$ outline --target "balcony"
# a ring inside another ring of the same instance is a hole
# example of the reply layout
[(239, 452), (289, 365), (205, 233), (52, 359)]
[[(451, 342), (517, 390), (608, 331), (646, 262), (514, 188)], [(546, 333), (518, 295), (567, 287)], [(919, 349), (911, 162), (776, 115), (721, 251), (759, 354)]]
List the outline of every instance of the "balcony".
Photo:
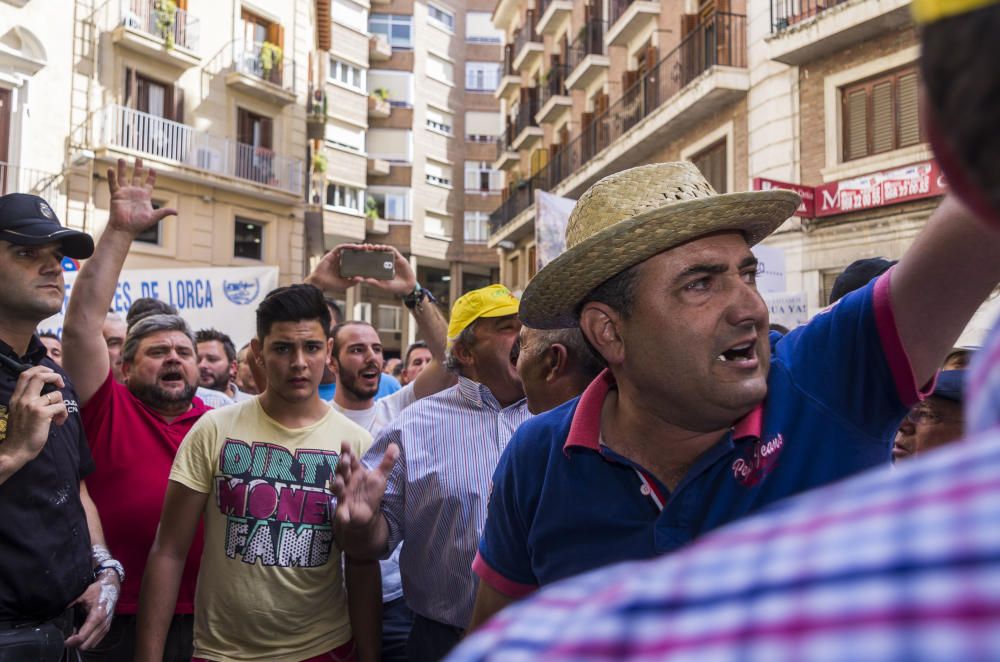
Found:
[(566, 79), (566, 87), (570, 90), (586, 90), (599, 78), (607, 75), (610, 62), (604, 42), (604, 35), (606, 31), (606, 22), (598, 20), (591, 20), (582, 26), (576, 38), (569, 47), (568, 52), (567, 64), (569, 73)]
[(371, 176), (383, 177), (391, 175), (391, 164), (386, 160), (378, 158), (370, 157), (367, 160), (367, 174)]
[(39, 196), (45, 200), (52, 206), (56, 206), (60, 190), (60, 186), (63, 176), (59, 174), (24, 168), (17, 165), (0, 161), (0, 195), (5, 195), (9, 193), (28, 193)]
[(510, 146), (515, 150), (530, 150), (544, 138), (544, 132), (535, 119), (538, 112), (538, 103), (539, 99), (538, 88), (528, 88), (528, 94), (523, 97), (517, 113), (514, 118), (513, 127), (513, 140)]
[(161, 9), (158, 0), (120, 0), (120, 24), (112, 31), (111, 39), (114, 44), (141, 54), (156, 57), (158, 61), (167, 62), (181, 69), (186, 69), (198, 65), (201, 59), (197, 53), (200, 24), (197, 18), (176, 7), (172, 11)]
[(392, 105), (388, 99), (384, 99), (371, 93), (368, 98), (368, 117), (375, 119), (384, 119), (390, 117), (392, 110)]
[(566, 20), (568, 20), (572, 14), (573, 4), (572, 0), (541, 0), (539, 9), (540, 15), (536, 27), (538, 33), (544, 35), (555, 35), (561, 28)]
[(544, 56), (544, 48), (541, 35), (536, 32), (535, 25), (535, 11), (530, 9), (525, 12), (524, 23), (515, 35), (513, 53), (513, 71), (517, 72), (531, 68)]
[(384, 62), (389, 60), (392, 56), (393, 50), (386, 36), (382, 34), (372, 34), (369, 40), (369, 59), (373, 62)]
[(881, 0), (877, 2), (862, 0), (770, 0), (771, 35), (765, 39), (768, 44), (770, 58), (791, 65), (800, 65), (832, 54), (850, 46), (896, 30), (911, 23), (909, 0)]
[(494, 98), (499, 100), (506, 98), (516, 91), (520, 88), (521, 80), (520, 73), (515, 70), (513, 66), (513, 44), (509, 44), (504, 47), (504, 54), (501, 71), (501, 77), (497, 88), (494, 92)]
[(611, 0), (608, 32), (605, 36), (605, 43), (609, 46), (626, 46), (643, 31), (656, 24), (661, 10), (660, 2), (648, 0)]
[[(204, 172), (227, 179), (248, 182), (293, 196), (303, 196), (304, 168), (302, 160), (281, 156), (269, 149), (248, 145), (200, 131), (186, 125), (118, 105), (110, 105), (100, 111), (99, 134), (95, 142), (98, 148), (151, 158), (179, 169), (172, 174), (184, 179), (204, 182)], [(185, 171), (194, 171), (185, 177)]]
[(560, 65), (552, 68), (545, 75), (544, 83), (542, 83), (539, 101), (541, 108), (534, 117), (539, 124), (550, 123), (556, 124), (572, 110), (572, 102), (565, 85), (567, 70), (565, 66)]
[(500, 239), (511, 238), (520, 231), (521, 223), (511, 224), (534, 202), (533, 190), (553, 191), (558, 194), (573, 197), (598, 178), (644, 162), (658, 147), (701, 120), (743, 96), (749, 88), (749, 75), (746, 69), (745, 16), (717, 13), (701, 24), (616, 101), (606, 112), (597, 117), (565, 146), (554, 146), (548, 165), (528, 180), (523, 181), (491, 215), (491, 244)]
[(295, 86), (295, 62), (283, 56), (276, 56), (268, 43), (254, 44), (250, 49), (237, 41), (233, 50), (233, 70), (226, 75), (226, 83), (233, 88), (281, 106), (287, 105), (296, 101)]
[(506, 171), (516, 166), (520, 163), (520, 157), (516, 149), (512, 148), (513, 132), (513, 123), (509, 123), (502, 136), (497, 140), (496, 159), (493, 165), (494, 170)]

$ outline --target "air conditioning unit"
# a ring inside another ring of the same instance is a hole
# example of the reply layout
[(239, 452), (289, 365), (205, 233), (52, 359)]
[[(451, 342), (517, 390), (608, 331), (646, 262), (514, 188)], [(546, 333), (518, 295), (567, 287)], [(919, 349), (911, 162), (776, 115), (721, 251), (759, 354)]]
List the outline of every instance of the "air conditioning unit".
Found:
[(139, 17), (134, 12), (128, 11), (122, 18), (122, 24), (127, 27), (134, 29), (141, 30), (142, 28), (142, 23)]
[(220, 173), (222, 170), (222, 154), (217, 150), (206, 148), (198, 148), (197, 155), (196, 167), (212, 172)]
[(352, 321), (359, 321), (371, 324), (372, 322), (372, 307), (370, 303), (357, 303), (354, 305)]

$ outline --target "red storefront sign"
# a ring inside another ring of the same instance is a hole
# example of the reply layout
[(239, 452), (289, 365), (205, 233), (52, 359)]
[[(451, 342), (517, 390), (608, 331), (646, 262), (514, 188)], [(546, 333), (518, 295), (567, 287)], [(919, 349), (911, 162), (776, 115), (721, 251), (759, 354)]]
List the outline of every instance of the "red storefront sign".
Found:
[(930, 160), (899, 168), (870, 174), (859, 177), (812, 187), (756, 177), (753, 181), (754, 190), (784, 189), (794, 191), (802, 197), (802, 202), (795, 215), (806, 218), (819, 218), (885, 206), (925, 198), (943, 195), (948, 190), (943, 173), (936, 161)]
[(758, 177), (753, 179), (753, 189), (763, 191), (778, 189), (789, 190), (799, 194), (802, 200), (802, 202), (794, 215), (806, 218), (811, 218), (815, 216), (815, 206), (814, 201), (815, 195), (815, 191), (814, 187), (806, 186)]

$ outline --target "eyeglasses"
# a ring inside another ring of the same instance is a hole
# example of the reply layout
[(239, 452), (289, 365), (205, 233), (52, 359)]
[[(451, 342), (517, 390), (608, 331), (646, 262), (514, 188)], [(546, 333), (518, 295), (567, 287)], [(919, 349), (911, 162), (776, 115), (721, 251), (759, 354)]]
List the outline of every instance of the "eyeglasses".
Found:
[(943, 418), (928, 407), (917, 407), (910, 410), (906, 416), (906, 420), (915, 425), (925, 424), (934, 425), (942, 422)]

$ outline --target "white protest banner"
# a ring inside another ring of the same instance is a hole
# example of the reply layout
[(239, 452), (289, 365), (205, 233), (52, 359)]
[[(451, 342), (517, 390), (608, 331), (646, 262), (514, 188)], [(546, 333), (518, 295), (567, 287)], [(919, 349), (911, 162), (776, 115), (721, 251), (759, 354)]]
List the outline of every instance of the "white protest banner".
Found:
[[(174, 305), (195, 331), (211, 327), (227, 333), (239, 348), (255, 335), (256, 307), (267, 293), (278, 286), (278, 267), (217, 267), (215, 268), (126, 270), (121, 273), (111, 305), (112, 310), (125, 315), (134, 300), (143, 297), (153, 297)], [(61, 335), (65, 310), (78, 272), (66, 271), (65, 275), (65, 296), (62, 311), (38, 325), (40, 330), (50, 330)]]
[(756, 283), (758, 291), (763, 294), (770, 293), (784, 293), (786, 289), (786, 274), (784, 249), (757, 244), (751, 250), (759, 262)]
[(780, 293), (762, 293), (763, 298), (769, 309), (770, 324), (779, 324), (791, 330), (798, 326), (805, 324), (808, 320), (808, 306), (805, 292), (782, 292)]
[(541, 191), (536, 191), (535, 205), (536, 213), (535, 229), (537, 250), (536, 254), (537, 266), (539, 270), (558, 256), (565, 250), (565, 238), (567, 222), (576, 201)]

